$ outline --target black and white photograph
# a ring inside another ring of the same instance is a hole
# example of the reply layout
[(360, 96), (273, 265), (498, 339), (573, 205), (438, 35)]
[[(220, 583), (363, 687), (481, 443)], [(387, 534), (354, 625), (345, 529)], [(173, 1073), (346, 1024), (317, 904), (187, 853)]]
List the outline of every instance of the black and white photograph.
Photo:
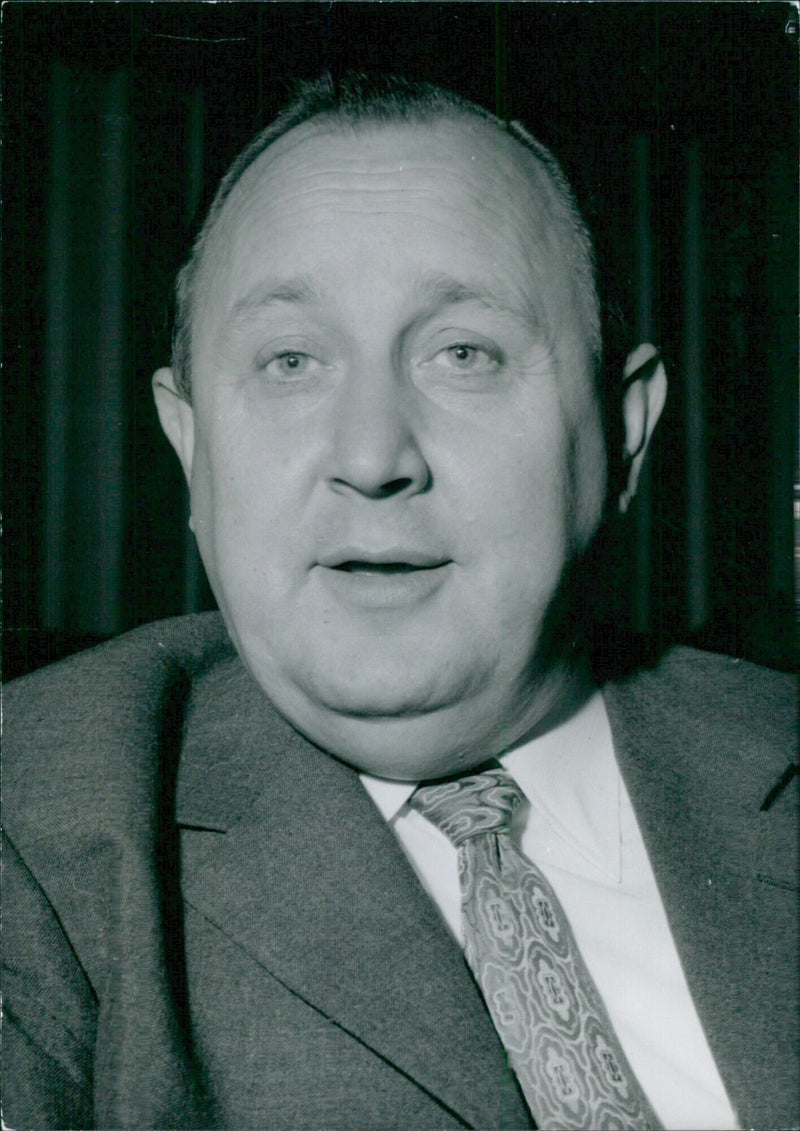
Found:
[(800, 1127), (797, 703), (798, 457), (798, 5), (752, 2), (423, 2), (6, 2), (2, 7), (3, 436), (2, 1122), (9, 1131), (377, 1131), (710, 1131)]

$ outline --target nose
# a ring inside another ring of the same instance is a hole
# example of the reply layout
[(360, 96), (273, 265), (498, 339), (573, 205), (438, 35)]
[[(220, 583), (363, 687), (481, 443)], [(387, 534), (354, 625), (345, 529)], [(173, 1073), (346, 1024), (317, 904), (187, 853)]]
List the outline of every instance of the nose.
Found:
[(413, 406), (413, 392), (405, 386), (401, 376), (389, 368), (368, 367), (359, 375), (348, 375), (337, 392), (332, 435), (333, 441), (329, 479), (331, 487), (339, 493), (353, 493), (372, 499), (411, 496), (425, 490), (430, 484), (431, 472), (419, 442)]

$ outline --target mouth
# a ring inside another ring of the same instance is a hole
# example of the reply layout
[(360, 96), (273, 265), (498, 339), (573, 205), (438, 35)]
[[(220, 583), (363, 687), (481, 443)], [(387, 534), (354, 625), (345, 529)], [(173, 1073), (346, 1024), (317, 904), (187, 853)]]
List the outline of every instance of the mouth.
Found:
[(373, 550), (360, 547), (348, 546), (332, 552), (321, 559), (319, 564), (329, 569), (352, 574), (364, 573), (392, 575), (437, 569), (449, 564), (450, 559), (437, 554), (412, 548), (395, 546), (380, 550)]
[(378, 552), (361, 548), (347, 547), (337, 551), (319, 561), (326, 586), (349, 606), (371, 609), (408, 607), (433, 595), (440, 587), (447, 575), (452, 559), (404, 547), (394, 547)]
[(406, 561), (379, 562), (368, 560), (353, 559), (345, 561), (331, 568), (343, 573), (354, 574), (381, 575), (390, 576), (409, 574), (420, 571), (438, 569), (445, 562), (439, 562), (427, 565), (419, 565)]

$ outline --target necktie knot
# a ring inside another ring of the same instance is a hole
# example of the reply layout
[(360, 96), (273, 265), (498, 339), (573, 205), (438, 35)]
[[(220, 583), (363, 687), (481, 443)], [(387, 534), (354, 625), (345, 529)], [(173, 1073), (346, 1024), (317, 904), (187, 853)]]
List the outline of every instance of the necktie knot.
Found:
[(410, 799), (410, 805), (437, 826), (457, 846), (474, 836), (508, 827), (515, 809), (523, 799), (522, 791), (506, 771), (500, 768), (439, 784), (420, 786)]

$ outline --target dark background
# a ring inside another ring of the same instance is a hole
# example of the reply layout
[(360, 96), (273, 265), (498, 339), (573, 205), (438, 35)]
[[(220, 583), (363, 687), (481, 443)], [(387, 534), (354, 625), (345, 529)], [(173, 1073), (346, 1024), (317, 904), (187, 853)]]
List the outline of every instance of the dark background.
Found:
[(667, 638), (693, 641), (783, 668), (794, 660), (792, 491), (795, 472), (797, 345), (797, 18), (789, 4), (727, 3), (154, 3), (12, 3), (3, 6), (4, 384), (4, 666), (7, 677), (144, 621), (208, 606), (210, 598), (187, 537), (179, 467), (158, 429), (148, 384), (152, 370), (168, 360), (169, 290), (202, 204), (238, 148), (275, 113), (292, 78), (348, 67), (394, 70), (449, 85), (504, 115), (520, 119), (561, 157), (595, 233), (605, 296), (631, 334), (660, 343), (671, 378), (671, 395), (643, 489), (615, 553), (615, 590), (604, 613), (608, 623)]

